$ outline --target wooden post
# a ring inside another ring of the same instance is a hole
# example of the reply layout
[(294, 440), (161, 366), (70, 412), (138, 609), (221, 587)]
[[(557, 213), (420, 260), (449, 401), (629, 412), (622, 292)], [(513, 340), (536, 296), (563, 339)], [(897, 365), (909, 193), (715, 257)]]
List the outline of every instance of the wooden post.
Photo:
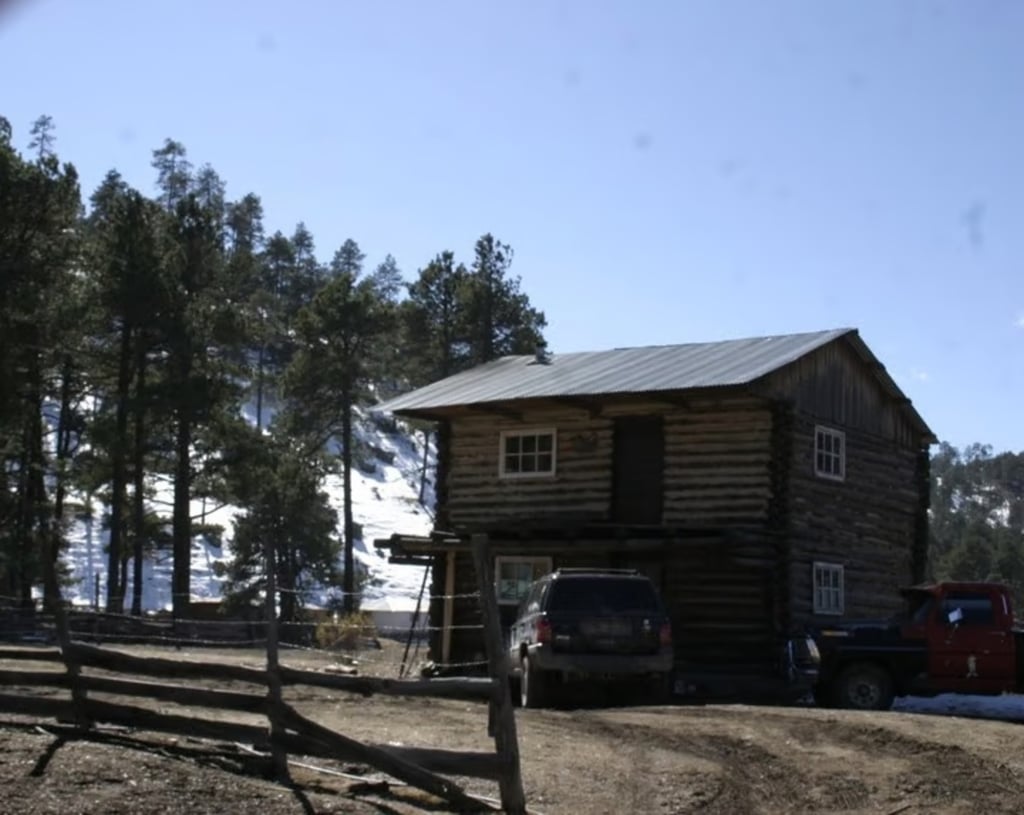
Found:
[(478, 578), (485, 644), (490, 675), (494, 681), (494, 694), (490, 703), (489, 721), (501, 765), (499, 784), (502, 808), (509, 815), (526, 815), (526, 804), (522, 781), (516, 727), (509, 686), (506, 651), (501, 631), (499, 612), (493, 581), (489, 542), (486, 534), (474, 534), (472, 538), (474, 559)]
[(419, 619), (423, 595), (426, 589), (427, 581), (431, 573), (431, 569), (429, 566), (424, 568), (424, 574), (420, 592), (417, 601), (404, 651), (402, 660), (399, 671), (399, 679), (404, 676), (411, 646)]
[(454, 614), (455, 572), (456, 554), (454, 550), (448, 550), (446, 558), (445, 579), (445, 595), (443, 602), (442, 645), (441, 662), (446, 669), (451, 660), (451, 651), (452, 629)]
[(265, 601), (268, 698), (268, 716), (270, 727), (270, 739), (273, 768), (278, 780), (287, 783), (289, 779), (286, 749), (284, 745), (286, 730), (278, 645), (278, 625), (276, 603), (276, 561), (274, 543), (265, 540), (266, 552), (265, 560), (267, 573), (266, 582), (266, 597)]
[(80, 665), (76, 658), (72, 642), (69, 616), (65, 607), (57, 576), (58, 546), (59, 540), (56, 529), (47, 535), (46, 543), (47, 549), (44, 554), (43, 575), (45, 587), (45, 596), (52, 598), (53, 606), (50, 610), (54, 617), (57, 640), (66, 671), (71, 693), (76, 727), (84, 730), (92, 726), (86, 707), (86, 691), (81, 679)]

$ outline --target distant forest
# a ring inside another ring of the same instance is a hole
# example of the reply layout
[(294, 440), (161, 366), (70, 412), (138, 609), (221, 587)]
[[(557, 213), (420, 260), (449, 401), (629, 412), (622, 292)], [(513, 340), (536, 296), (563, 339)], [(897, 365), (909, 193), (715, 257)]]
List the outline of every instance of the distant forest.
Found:
[(974, 443), (962, 451), (944, 442), (933, 454), (931, 463), (932, 481), (930, 540), (930, 569), (932, 577), (968, 580), (995, 580), (1008, 583), (1013, 589), (1019, 608), (1024, 601), (1024, 453), (1005, 452), (994, 454), (990, 446)]
[[(58, 159), (53, 121), (45, 115), (32, 124), (24, 153), (16, 148), (10, 122), (0, 121), (0, 604), (32, 604), (32, 589), (45, 580), (45, 563), (59, 564), (69, 518), (100, 513), (109, 533), (107, 611), (141, 614), (143, 556), (158, 545), (173, 551), (173, 613), (185, 617), (189, 600), (191, 544), (199, 529), (190, 502), (202, 498), (240, 506), (227, 585), (232, 600), (245, 603), (261, 590), (268, 554), (281, 592), (283, 618), (296, 619), (300, 589), (312, 580), (343, 587), (346, 611), (355, 607), (354, 524), (349, 483), (360, 406), (509, 353), (533, 353), (543, 342), (544, 314), (533, 307), (511, 270), (514, 250), (490, 234), (482, 235), (466, 263), (442, 250), (406, 280), (391, 255), (370, 269), (356, 240), (345, 240), (326, 264), (317, 258), (313, 236), (300, 222), (289, 235), (265, 230), (261, 199), (250, 193), (231, 201), (214, 167), (192, 165), (183, 145), (170, 139), (152, 153), (155, 195), (134, 190), (114, 168), (84, 202), (75, 167)], [(332, 470), (344, 473), (342, 533), (321, 483)], [(169, 515), (152, 500), (156, 483), (172, 484), (173, 500)], [(47, 603), (59, 595), (59, 578), (45, 584)], [(272, 433), (265, 433), (271, 399), (275, 407)], [(252, 407), (255, 422), (243, 419), (243, 405)]]
[[(514, 250), (490, 234), (482, 235), (466, 262), (443, 250), (406, 278), (390, 255), (370, 269), (356, 240), (345, 240), (326, 263), (318, 259), (312, 234), (300, 223), (289, 233), (265, 231), (260, 197), (250, 193), (230, 201), (213, 166), (193, 166), (183, 145), (170, 139), (152, 153), (154, 195), (134, 190), (113, 168), (84, 202), (75, 167), (58, 159), (53, 122), (44, 115), (31, 126), (25, 152), (16, 148), (10, 122), (0, 117), (0, 602), (31, 605), (33, 588), (43, 582), (44, 563), (58, 564), (70, 517), (99, 514), (109, 531), (107, 611), (141, 614), (142, 559), (157, 546), (173, 553), (174, 614), (187, 615), (191, 543), (203, 529), (191, 513), (192, 501), (203, 498), (239, 506), (228, 589), (233, 602), (249, 602), (260, 590), (270, 552), (286, 619), (299, 617), (298, 593), (312, 580), (342, 586), (348, 610), (355, 608), (354, 524), (350, 489), (345, 488), (341, 525), (322, 487), (327, 473), (341, 471), (347, 486), (355, 452), (354, 424), (362, 406), (508, 353), (531, 353), (544, 343), (545, 316), (531, 302), (511, 270)], [(1024, 600), (1024, 454), (999, 453), (977, 443), (962, 451), (943, 443), (933, 457), (930, 577), (1006, 580)], [(156, 483), (173, 485), (170, 512), (153, 501)], [(57, 596), (58, 583), (44, 586), (48, 603)], [(243, 419), (243, 405), (252, 408), (254, 422)]]

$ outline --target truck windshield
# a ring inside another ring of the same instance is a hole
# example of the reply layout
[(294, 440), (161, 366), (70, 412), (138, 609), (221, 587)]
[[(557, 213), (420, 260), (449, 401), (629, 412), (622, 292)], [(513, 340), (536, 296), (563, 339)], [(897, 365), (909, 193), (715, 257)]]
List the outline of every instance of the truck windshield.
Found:
[(573, 578), (568, 580), (555, 580), (552, 586), (548, 607), (553, 611), (575, 611), (610, 614), (639, 610), (657, 612), (660, 607), (655, 590), (649, 581), (635, 579)]

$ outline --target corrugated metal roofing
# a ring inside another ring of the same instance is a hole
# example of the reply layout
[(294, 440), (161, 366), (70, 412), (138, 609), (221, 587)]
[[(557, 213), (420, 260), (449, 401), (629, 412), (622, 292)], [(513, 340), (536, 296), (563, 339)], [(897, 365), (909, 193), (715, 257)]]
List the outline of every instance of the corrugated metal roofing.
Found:
[(744, 385), (752, 382), (847, 334), (856, 335), (855, 329), (844, 328), (818, 332), (676, 345), (623, 348), (605, 351), (552, 354), (548, 363), (538, 363), (532, 355), (503, 357), (395, 398), (379, 406), (380, 410), (391, 412), (416, 412), (521, 399), (567, 396), (594, 396), (621, 393), (642, 393)]

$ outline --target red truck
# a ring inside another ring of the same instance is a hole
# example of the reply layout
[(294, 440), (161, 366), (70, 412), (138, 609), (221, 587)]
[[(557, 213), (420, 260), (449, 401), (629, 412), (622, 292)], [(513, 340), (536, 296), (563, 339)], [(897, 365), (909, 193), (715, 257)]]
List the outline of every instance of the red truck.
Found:
[(905, 611), (894, 619), (847, 622), (818, 631), (815, 638), (820, 654), (820, 666), (813, 694), (818, 704), (868, 710), (887, 710), (897, 695), (932, 696), (943, 693), (997, 695), (1006, 692), (1024, 692), (1024, 630), (1015, 626), (1011, 591), (1002, 584), (975, 582), (943, 582), (904, 589)]

